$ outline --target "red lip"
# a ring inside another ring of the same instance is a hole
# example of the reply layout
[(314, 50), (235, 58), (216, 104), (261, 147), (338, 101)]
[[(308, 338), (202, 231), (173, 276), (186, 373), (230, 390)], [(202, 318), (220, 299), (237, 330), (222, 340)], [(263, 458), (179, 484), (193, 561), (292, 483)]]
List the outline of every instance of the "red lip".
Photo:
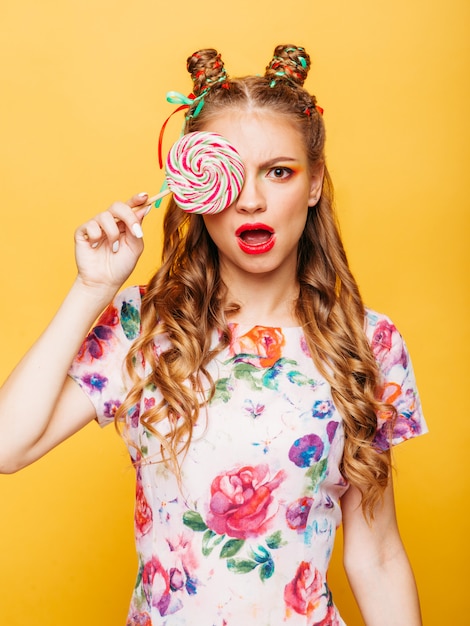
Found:
[(244, 252), (248, 254), (262, 254), (267, 252), (273, 248), (276, 239), (274, 229), (266, 224), (260, 223), (247, 223), (240, 226), (235, 233), (239, 247)]

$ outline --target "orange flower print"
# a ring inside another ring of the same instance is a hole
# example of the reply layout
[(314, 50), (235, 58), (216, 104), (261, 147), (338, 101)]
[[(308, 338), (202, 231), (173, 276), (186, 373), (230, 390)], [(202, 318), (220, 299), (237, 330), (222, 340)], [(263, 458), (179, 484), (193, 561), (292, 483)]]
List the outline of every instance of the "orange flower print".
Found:
[(256, 355), (260, 357), (259, 361), (260, 367), (269, 368), (282, 357), (282, 349), (285, 344), (285, 339), (280, 328), (276, 328), (260, 326), (256, 326), (247, 333), (239, 337), (234, 336), (232, 340), (231, 349), (231, 354), (243, 354)]

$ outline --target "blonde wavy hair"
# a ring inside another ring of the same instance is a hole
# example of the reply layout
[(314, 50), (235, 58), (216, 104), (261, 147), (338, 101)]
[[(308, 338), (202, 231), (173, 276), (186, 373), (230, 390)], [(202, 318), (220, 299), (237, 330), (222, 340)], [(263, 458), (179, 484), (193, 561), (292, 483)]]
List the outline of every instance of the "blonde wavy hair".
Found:
[[(134, 385), (116, 415), (116, 423), (123, 422), (127, 413), (140, 402), (144, 388), (153, 384), (162, 394), (162, 402), (142, 413), (140, 421), (160, 442), (163, 459), (180, 477), (180, 463), (190, 444), (194, 425), (213, 394), (214, 383), (207, 370), (208, 363), (231, 342), (228, 317), (240, 307), (226, 298), (227, 290), (220, 276), (217, 249), (208, 234), (201, 215), (185, 213), (170, 201), (164, 220), (164, 243), (161, 266), (149, 282), (142, 301), (140, 335), (131, 348), (125, 364)], [(379, 401), (379, 371), (364, 330), (365, 310), (357, 284), (350, 270), (333, 209), (333, 188), (326, 166), (323, 188), (319, 202), (309, 209), (306, 225), (298, 247), (297, 277), (301, 290), (294, 309), (314, 362), (330, 384), (334, 401), (344, 420), (345, 443), (341, 470), (346, 479), (361, 491), (363, 509), (370, 517), (388, 482), (390, 467), (389, 455), (378, 453), (373, 443), (377, 428), (377, 416), (383, 412), (393, 416), (395, 408)], [(303, 135), (310, 165), (324, 164), (325, 126), (315, 98), (302, 87), (310, 66), (310, 58), (304, 49), (291, 45), (277, 46), (264, 76), (228, 79), (219, 53), (212, 49), (201, 50), (189, 57), (187, 67), (193, 79), (195, 96), (200, 96), (186, 116), (185, 132), (210, 128), (210, 119), (230, 109), (268, 111), (293, 122)], [(161, 354), (155, 355), (154, 340), (163, 333), (168, 336), (171, 346)], [(143, 360), (152, 372), (143, 378), (137, 373), (136, 364)], [(216, 349), (211, 349), (211, 337), (215, 328), (219, 331), (221, 339)], [(196, 104), (203, 98), (203, 108), (195, 115)]]

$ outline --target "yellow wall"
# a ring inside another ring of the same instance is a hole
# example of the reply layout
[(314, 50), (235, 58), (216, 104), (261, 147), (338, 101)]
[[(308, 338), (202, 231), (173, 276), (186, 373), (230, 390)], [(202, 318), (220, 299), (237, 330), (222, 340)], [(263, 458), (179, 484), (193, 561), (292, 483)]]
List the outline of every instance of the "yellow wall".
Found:
[[(164, 101), (167, 90), (189, 91), (190, 83), (184, 67), (187, 54), (202, 46), (219, 47), (231, 74), (262, 72), (276, 43), (295, 42), (306, 46), (315, 61), (307, 86), (318, 94), (329, 132), (328, 152), (345, 243), (368, 305), (389, 314), (403, 332), (411, 350), (431, 434), (397, 449), (397, 497), (401, 528), (418, 580), (426, 626), (462, 624), (468, 620), (468, 406), (463, 397), (468, 388), (469, 310), (468, 196), (469, 132), (469, 3), (465, 0), (307, 0), (291, 3), (278, 0), (239, 0), (231, 5), (206, 0), (166, 3), (156, 0), (2, 0), (0, 11), (0, 183), (2, 204), (0, 229), (1, 305), (1, 381), (47, 322), (74, 276), (73, 228), (112, 201), (143, 190), (157, 192), (163, 178), (156, 165), (156, 140), (162, 121), (173, 108)], [(0, 624), (23, 626), (116, 626), (124, 623), (135, 570), (132, 529), (133, 483), (124, 448), (112, 428), (102, 431), (93, 424), (40, 462), (15, 476), (0, 476)], [(160, 214), (150, 213), (145, 224), (147, 248), (132, 281), (146, 281), (158, 258)], [(336, 557), (331, 575), (336, 600), (350, 626), (361, 624)], [(166, 141), (176, 140), (182, 117), (169, 125)]]

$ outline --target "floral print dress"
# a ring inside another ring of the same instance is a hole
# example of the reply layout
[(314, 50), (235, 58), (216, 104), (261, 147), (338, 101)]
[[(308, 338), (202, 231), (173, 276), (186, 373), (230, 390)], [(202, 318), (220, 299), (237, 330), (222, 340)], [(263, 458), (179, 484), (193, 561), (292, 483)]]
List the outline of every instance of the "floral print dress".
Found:
[[(160, 401), (159, 389), (146, 388), (140, 404), (129, 413), (126, 433), (130, 455), (136, 466), (135, 536), (138, 559), (138, 572), (126, 626), (239, 626), (246, 623), (262, 626), (338, 626), (345, 625), (334, 604), (327, 580), (327, 571), (337, 528), (341, 521), (340, 499), (349, 486), (339, 471), (344, 441), (342, 420), (333, 403), (330, 388), (311, 360), (303, 333), (300, 327), (270, 328), (259, 326), (250, 329), (232, 325), (232, 344), (212, 362), (210, 370), (217, 387), (207, 412), (202, 412), (182, 469), (182, 489), (171, 472), (155, 460), (159, 454), (159, 443), (139, 421), (140, 412)], [(139, 334), (142, 288), (130, 287), (117, 296), (88, 335), (69, 372), (93, 401), (100, 425), (109, 424), (127, 392), (128, 382), (122, 374), (122, 363), (132, 342)], [(397, 407), (399, 417), (392, 437), (395, 444), (427, 431), (406, 346), (394, 325), (385, 317), (368, 310), (365, 327), (383, 376), (383, 396)], [(387, 449), (386, 423), (379, 419), (376, 444), (383, 449)], [(156, 350), (161, 351), (168, 347), (168, 339), (162, 338)], [(219, 339), (214, 332), (214, 346)]]

